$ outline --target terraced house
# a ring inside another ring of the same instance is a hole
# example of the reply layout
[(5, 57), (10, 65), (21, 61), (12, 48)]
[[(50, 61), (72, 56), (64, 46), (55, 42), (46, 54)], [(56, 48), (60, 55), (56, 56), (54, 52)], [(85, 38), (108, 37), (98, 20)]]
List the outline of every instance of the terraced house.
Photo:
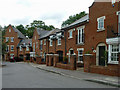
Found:
[(26, 60), (31, 58), (28, 57), (33, 57), (30, 59), (34, 58), (33, 62), (34, 61), (40, 64), (44, 64), (40, 62), (45, 62), (47, 66), (53, 66), (65, 69), (75, 70), (79, 68), (83, 67), (85, 72), (95, 73), (114, 76), (120, 76), (120, 6), (120, 1), (114, 2), (97, 2), (97, 0), (95, 0), (95, 1), (89, 8), (89, 14), (88, 14), (71, 24), (60, 29), (55, 29), (51, 31), (49, 31), (41, 29), (36, 28), (33, 35), (32, 40), (28, 39), (17, 30), (10, 25), (6, 31), (6, 42), (8, 42), (7, 46), (7, 50), (11, 58), (14, 56), (21, 56)]
[(5, 41), (3, 41), (7, 43), (7, 48), (6, 48), (8, 59), (7, 57), (7, 61), (10, 57), (12, 60), (13, 57), (18, 56), (18, 51), (17, 46), (21, 40), (25, 39), (26, 37), (18, 30), (10, 25), (9, 25), (7, 29), (6, 28)]

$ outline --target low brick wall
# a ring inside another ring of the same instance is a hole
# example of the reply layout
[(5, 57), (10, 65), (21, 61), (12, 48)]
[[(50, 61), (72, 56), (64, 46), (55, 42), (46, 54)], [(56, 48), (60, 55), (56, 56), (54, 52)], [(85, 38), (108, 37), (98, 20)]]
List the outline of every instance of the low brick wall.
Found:
[(47, 64), (44, 62), (42, 62), (42, 58), (40, 57), (36, 57), (36, 63), (39, 64)]
[(59, 68), (70, 70), (74, 70), (74, 68), (69, 64), (58, 63), (57, 62), (56, 67)]
[(119, 76), (118, 72), (119, 68), (118, 67), (114, 67), (108, 66), (106, 67), (93, 65), (91, 66), (90, 67), (90, 73), (94, 73), (106, 75), (115, 76)]

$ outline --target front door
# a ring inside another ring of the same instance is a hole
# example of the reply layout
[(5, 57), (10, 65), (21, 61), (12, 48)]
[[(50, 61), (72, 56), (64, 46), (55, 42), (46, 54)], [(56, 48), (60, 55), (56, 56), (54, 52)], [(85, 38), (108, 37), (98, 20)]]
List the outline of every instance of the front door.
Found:
[(59, 55), (59, 62), (62, 62), (63, 60), (63, 51), (59, 51), (57, 52)]
[(101, 66), (105, 66), (105, 46), (99, 46), (99, 65)]

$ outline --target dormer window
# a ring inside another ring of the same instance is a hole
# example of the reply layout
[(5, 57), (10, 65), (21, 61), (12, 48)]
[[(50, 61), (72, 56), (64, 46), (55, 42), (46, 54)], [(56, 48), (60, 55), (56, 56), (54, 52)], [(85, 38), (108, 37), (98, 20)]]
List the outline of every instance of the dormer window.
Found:
[(20, 51), (22, 51), (22, 46), (18, 47), (20, 48)]
[(29, 51), (29, 47), (27, 45), (26, 47), (26, 51)]

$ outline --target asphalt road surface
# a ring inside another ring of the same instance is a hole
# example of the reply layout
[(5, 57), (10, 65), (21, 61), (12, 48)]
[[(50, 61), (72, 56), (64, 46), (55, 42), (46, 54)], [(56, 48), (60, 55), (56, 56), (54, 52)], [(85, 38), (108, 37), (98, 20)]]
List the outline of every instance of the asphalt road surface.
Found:
[(101, 84), (85, 81), (76, 79), (64, 76), (59, 75), (54, 73), (49, 72), (38, 69), (26, 63), (13, 63), (7, 62), (5, 67), (2, 68), (2, 88), (116, 88), (108, 85), (105, 85)]

